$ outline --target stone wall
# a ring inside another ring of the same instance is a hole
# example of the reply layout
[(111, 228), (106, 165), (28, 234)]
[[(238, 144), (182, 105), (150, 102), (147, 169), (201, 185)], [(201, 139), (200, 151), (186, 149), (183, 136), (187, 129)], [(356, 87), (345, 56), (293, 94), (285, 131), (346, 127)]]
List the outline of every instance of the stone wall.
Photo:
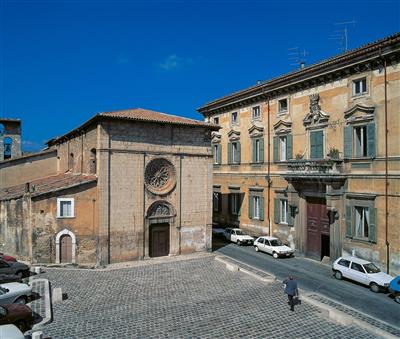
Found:
[(96, 126), (94, 126), (87, 131), (83, 132), (72, 138), (66, 141), (54, 146), (57, 150), (58, 154), (58, 172), (63, 173), (68, 171), (78, 173), (95, 174), (95, 171), (92, 171), (92, 166), (91, 164), (93, 160), (92, 152), (97, 152), (97, 130)]
[[(211, 194), (211, 165), (209, 132), (204, 128), (196, 128), (163, 124), (113, 121), (102, 125), (100, 129), (99, 144), (99, 194), (101, 215), (99, 224), (103, 263), (108, 261), (108, 241), (110, 241), (110, 260), (114, 262), (149, 257), (149, 224), (145, 217), (150, 207), (156, 202), (166, 202), (173, 207), (175, 215), (170, 221), (170, 254), (188, 253), (205, 249), (210, 246), (210, 229), (207, 234), (207, 225), (211, 225), (211, 205), (209, 201)], [(155, 194), (145, 188), (144, 179), (144, 171), (150, 160), (161, 158), (168, 160), (175, 167), (176, 184), (170, 192), (161, 195)]]
[(57, 152), (53, 149), (48, 151), (41, 152), (31, 155), (0, 162), (0, 189), (26, 183), (39, 178), (57, 174)]

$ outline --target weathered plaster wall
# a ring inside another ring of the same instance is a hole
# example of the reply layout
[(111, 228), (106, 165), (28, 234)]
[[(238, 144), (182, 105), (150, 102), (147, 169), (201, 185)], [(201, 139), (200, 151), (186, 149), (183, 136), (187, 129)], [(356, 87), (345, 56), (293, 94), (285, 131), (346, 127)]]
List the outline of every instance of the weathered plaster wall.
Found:
[[(77, 188), (72, 188), (62, 191), (58, 194), (45, 195), (32, 199), (32, 238), (33, 258), (34, 262), (55, 262), (56, 254), (56, 250), (55, 241), (57, 233), (65, 229), (70, 231), (75, 234), (77, 244), (76, 251), (76, 263), (96, 263), (97, 231), (98, 233), (97, 222), (98, 215), (97, 204), (97, 189), (95, 183), (83, 185)], [(57, 218), (57, 198), (73, 198), (75, 207), (73, 218)]]

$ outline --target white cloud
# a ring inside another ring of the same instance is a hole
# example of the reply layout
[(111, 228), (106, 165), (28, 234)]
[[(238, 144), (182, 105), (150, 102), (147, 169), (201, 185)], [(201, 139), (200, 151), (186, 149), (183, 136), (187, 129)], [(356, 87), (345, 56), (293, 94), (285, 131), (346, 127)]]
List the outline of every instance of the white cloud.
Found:
[(190, 58), (184, 58), (180, 57), (175, 54), (173, 54), (168, 56), (157, 66), (164, 71), (172, 71), (182, 67), (193, 63), (193, 60)]

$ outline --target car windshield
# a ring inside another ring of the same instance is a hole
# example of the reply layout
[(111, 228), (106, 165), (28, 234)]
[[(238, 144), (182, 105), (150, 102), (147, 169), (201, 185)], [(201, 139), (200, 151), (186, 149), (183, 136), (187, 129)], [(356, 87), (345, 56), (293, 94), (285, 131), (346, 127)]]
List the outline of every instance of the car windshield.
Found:
[(366, 272), (369, 273), (379, 273), (380, 271), (381, 270), (372, 263), (368, 263), (363, 265)]
[(236, 230), (236, 235), (246, 235), (240, 230)]
[(272, 239), (274, 240), (270, 240), (271, 247), (272, 246), (282, 246), (282, 242), (278, 239)]

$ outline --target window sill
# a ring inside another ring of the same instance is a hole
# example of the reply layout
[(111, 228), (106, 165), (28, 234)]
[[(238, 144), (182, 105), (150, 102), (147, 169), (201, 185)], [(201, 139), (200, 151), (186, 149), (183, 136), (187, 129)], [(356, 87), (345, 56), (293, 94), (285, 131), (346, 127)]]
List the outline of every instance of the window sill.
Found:
[(367, 244), (372, 245), (376, 245), (376, 242), (373, 242), (371, 241), (367, 238), (362, 238), (350, 237), (346, 236), (346, 239), (350, 241), (355, 242)]
[(351, 98), (352, 100), (357, 99), (365, 98), (370, 96), (369, 93), (370, 92), (363, 92), (365, 93), (355, 94), (353, 93)]
[(75, 216), (57, 216), (57, 219), (71, 219), (75, 218)]
[(257, 163), (251, 163), (249, 164), (253, 167), (260, 167), (265, 163), (263, 162), (259, 162)]

